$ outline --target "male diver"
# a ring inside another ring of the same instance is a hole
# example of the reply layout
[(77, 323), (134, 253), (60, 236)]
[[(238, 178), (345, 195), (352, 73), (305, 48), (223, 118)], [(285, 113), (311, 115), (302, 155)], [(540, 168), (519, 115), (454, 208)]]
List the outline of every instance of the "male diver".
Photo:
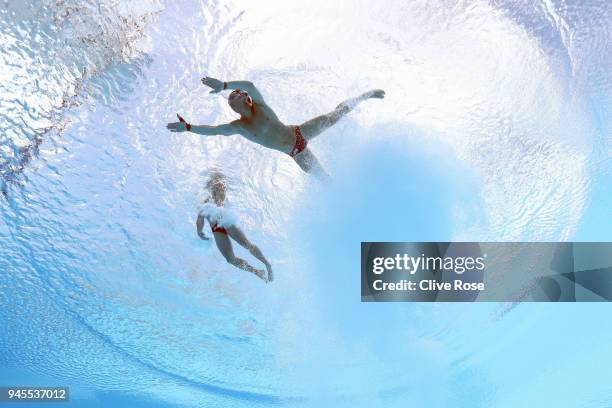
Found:
[[(241, 229), (236, 225), (236, 221), (224, 207), (226, 195), (226, 187), (225, 178), (220, 172), (214, 172), (211, 176), (206, 185), (211, 197), (205, 201), (198, 214), (196, 222), (197, 233), (200, 238), (204, 240), (209, 239), (203, 231), (205, 220), (209, 222), (215, 242), (217, 247), (228, 263), (236, 267), (254, 274), (266, 282), (273, 281), (273, 274), (271, 265), (257, 246), (249, 241)], [(262, 262), (266, 268), (267, 272), (252, 266), (244, 259), (235, 256), (231, 240), (233, 240), (246, 249), (256, 258)]]
[(201, 80), (203, 84), (212, 88), (211, 93), (218, 93), (229, 89), (234, 90), (229, 94), (228, 102), (231, 108), (236, 112), (241, 115), (240, 119), (221, 125), (193, 125), (185, 121), (181, 116), (177, 114), (179, 122), (168, 123), (167, 128), (173, 132), (183, 132), (188, 131), (202, 135), (240, 135), (265, 147), (288, 154), (306, 172), (313, 173), (324, 179), (329, 178), (314, 155), (307, 146), (309, 141), (337, 122), (361, 102), (370, 98), (384, 98), (385, 92), (379, 89), (369, 91), (357, 97), (349, 99), (339, 104), (332, 112), (313, 118), (299, 125), (285, 125), (265, 102), (259, 90), (249, 81), (232, 81), (224, 82), (210, 77), (206, 77)]

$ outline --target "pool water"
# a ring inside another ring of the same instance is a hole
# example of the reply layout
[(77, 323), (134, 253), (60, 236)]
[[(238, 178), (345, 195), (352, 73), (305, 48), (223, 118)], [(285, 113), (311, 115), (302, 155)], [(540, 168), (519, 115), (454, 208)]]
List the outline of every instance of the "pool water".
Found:
[[(604, 407), (612, 405), (612, 386), (603, 379), (612, 361), (606, 304), (361, 304), (359, 296), (359, 250), (361, 241), (530, 241), (611, 240), (612, 108), (612, 6), (606, 1), (383, 2), (339, 1), (250, 2), (246, 1), (46, 1), (5, 1), (0, 8), (0, 188), (0, 385), (69, 385), (73, 406), (302, 406), (306, 407), (511, 406)], [(237, 137), (207, 137), (165, 130), (178, 112), (195, 124), (215, 124), (235, 118), (223, 94), (211, 94), (199, 81), (202, 76), (253, 80), (284, 122), (297, 124), (332, 109), (343, 100), (373, 88), (385, 89), (386, 99), (367, 101), (309, 144), (334, 180), (324, 185), (304, 174), (288, 157)], [(239, 215), (243, 229), (271, 260), (277, 279), (269, 285), (226, 264), (214, 247), (196, 237), (195, 220), (207, 177), (214, 169), (228, 176), (228, 205)]]

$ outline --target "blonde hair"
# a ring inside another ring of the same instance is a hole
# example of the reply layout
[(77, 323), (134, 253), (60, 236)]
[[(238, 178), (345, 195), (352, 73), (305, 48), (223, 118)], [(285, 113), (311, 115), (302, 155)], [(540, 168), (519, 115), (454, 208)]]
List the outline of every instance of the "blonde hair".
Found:
[(225, 187), (226, 187), (226, 178), (224, 174), (218, 170), (213, 170), (210, 174), (206, 183), (206, 187), (210, 190), (212, 188), (216, 185), (221, 184)]

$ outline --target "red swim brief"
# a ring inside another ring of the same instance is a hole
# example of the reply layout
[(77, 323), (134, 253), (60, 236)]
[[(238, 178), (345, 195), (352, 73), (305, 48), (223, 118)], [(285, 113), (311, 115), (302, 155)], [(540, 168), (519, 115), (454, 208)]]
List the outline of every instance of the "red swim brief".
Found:
[(211, 224), (211, 228), (213, 233), (217, 232), (218, 233), (222, 233), (227, 235), (227, 231), (225, 228), (221, 227), (220, 227), (215, 223), (216, 224)]
[(295, 130), (294, 130), (296, 141), (295, 139), (295, 144), (292, 150), (289, 154), (292, 157), (294, 157), (301, 152), (307, 147), (307, 141), (303, 136), (302, 134), (299, 126), (295, 126)]

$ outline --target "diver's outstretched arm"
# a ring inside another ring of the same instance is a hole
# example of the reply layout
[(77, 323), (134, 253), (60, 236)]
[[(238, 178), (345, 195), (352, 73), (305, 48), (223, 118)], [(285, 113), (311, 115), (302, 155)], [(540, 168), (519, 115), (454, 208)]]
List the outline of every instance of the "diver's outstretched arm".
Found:
[(273, 275), (271, 265), (258, 247), (247, 239), (247, 238), (240, 228), (235, 226), (231, 226), (227, 228), (229, 236), (233, 239), (239, 244), (250, 252), (253, 256), (259, 260), (265, 265), (268, 272), (268, 281), (273, 281)]
[(217, 125), (193, 125), (187, 122), (178, 113), (177, 116), (180, 122), (172, 122), (167, 124), (167, 128), (172, 132), (192, 132), (197, 134), (209, 136), (210, 135), (224, 135), (228, 136), (237, 134), (241, 134), (241, 130), (240, 126), (236, 125), (236, 121), (227, 124)]
[(259, 103), (265, 103), (263, 97), (261, 93), (255, 86), (252, 82), (244, 80), (234, 81), (228, 81), (224, 82), (214, 78), (210, 77), (205, 77), (201, 79), (201, 80), (204, 85), (209, 86), (213, 90), (209, 93), (217, 93), (227, 89), (238, 89), (242, 90), (246, 92), (250, 95), (254, 102)]
[(222, 135), (229, 136), (233, 135), (240, 134), (239, 129), (235, 126), (230, 123), (228, 124), (208, 126), (210, 125), (192, 125), (190, 131), (197, 134), (206, 136), (211, 135)]

